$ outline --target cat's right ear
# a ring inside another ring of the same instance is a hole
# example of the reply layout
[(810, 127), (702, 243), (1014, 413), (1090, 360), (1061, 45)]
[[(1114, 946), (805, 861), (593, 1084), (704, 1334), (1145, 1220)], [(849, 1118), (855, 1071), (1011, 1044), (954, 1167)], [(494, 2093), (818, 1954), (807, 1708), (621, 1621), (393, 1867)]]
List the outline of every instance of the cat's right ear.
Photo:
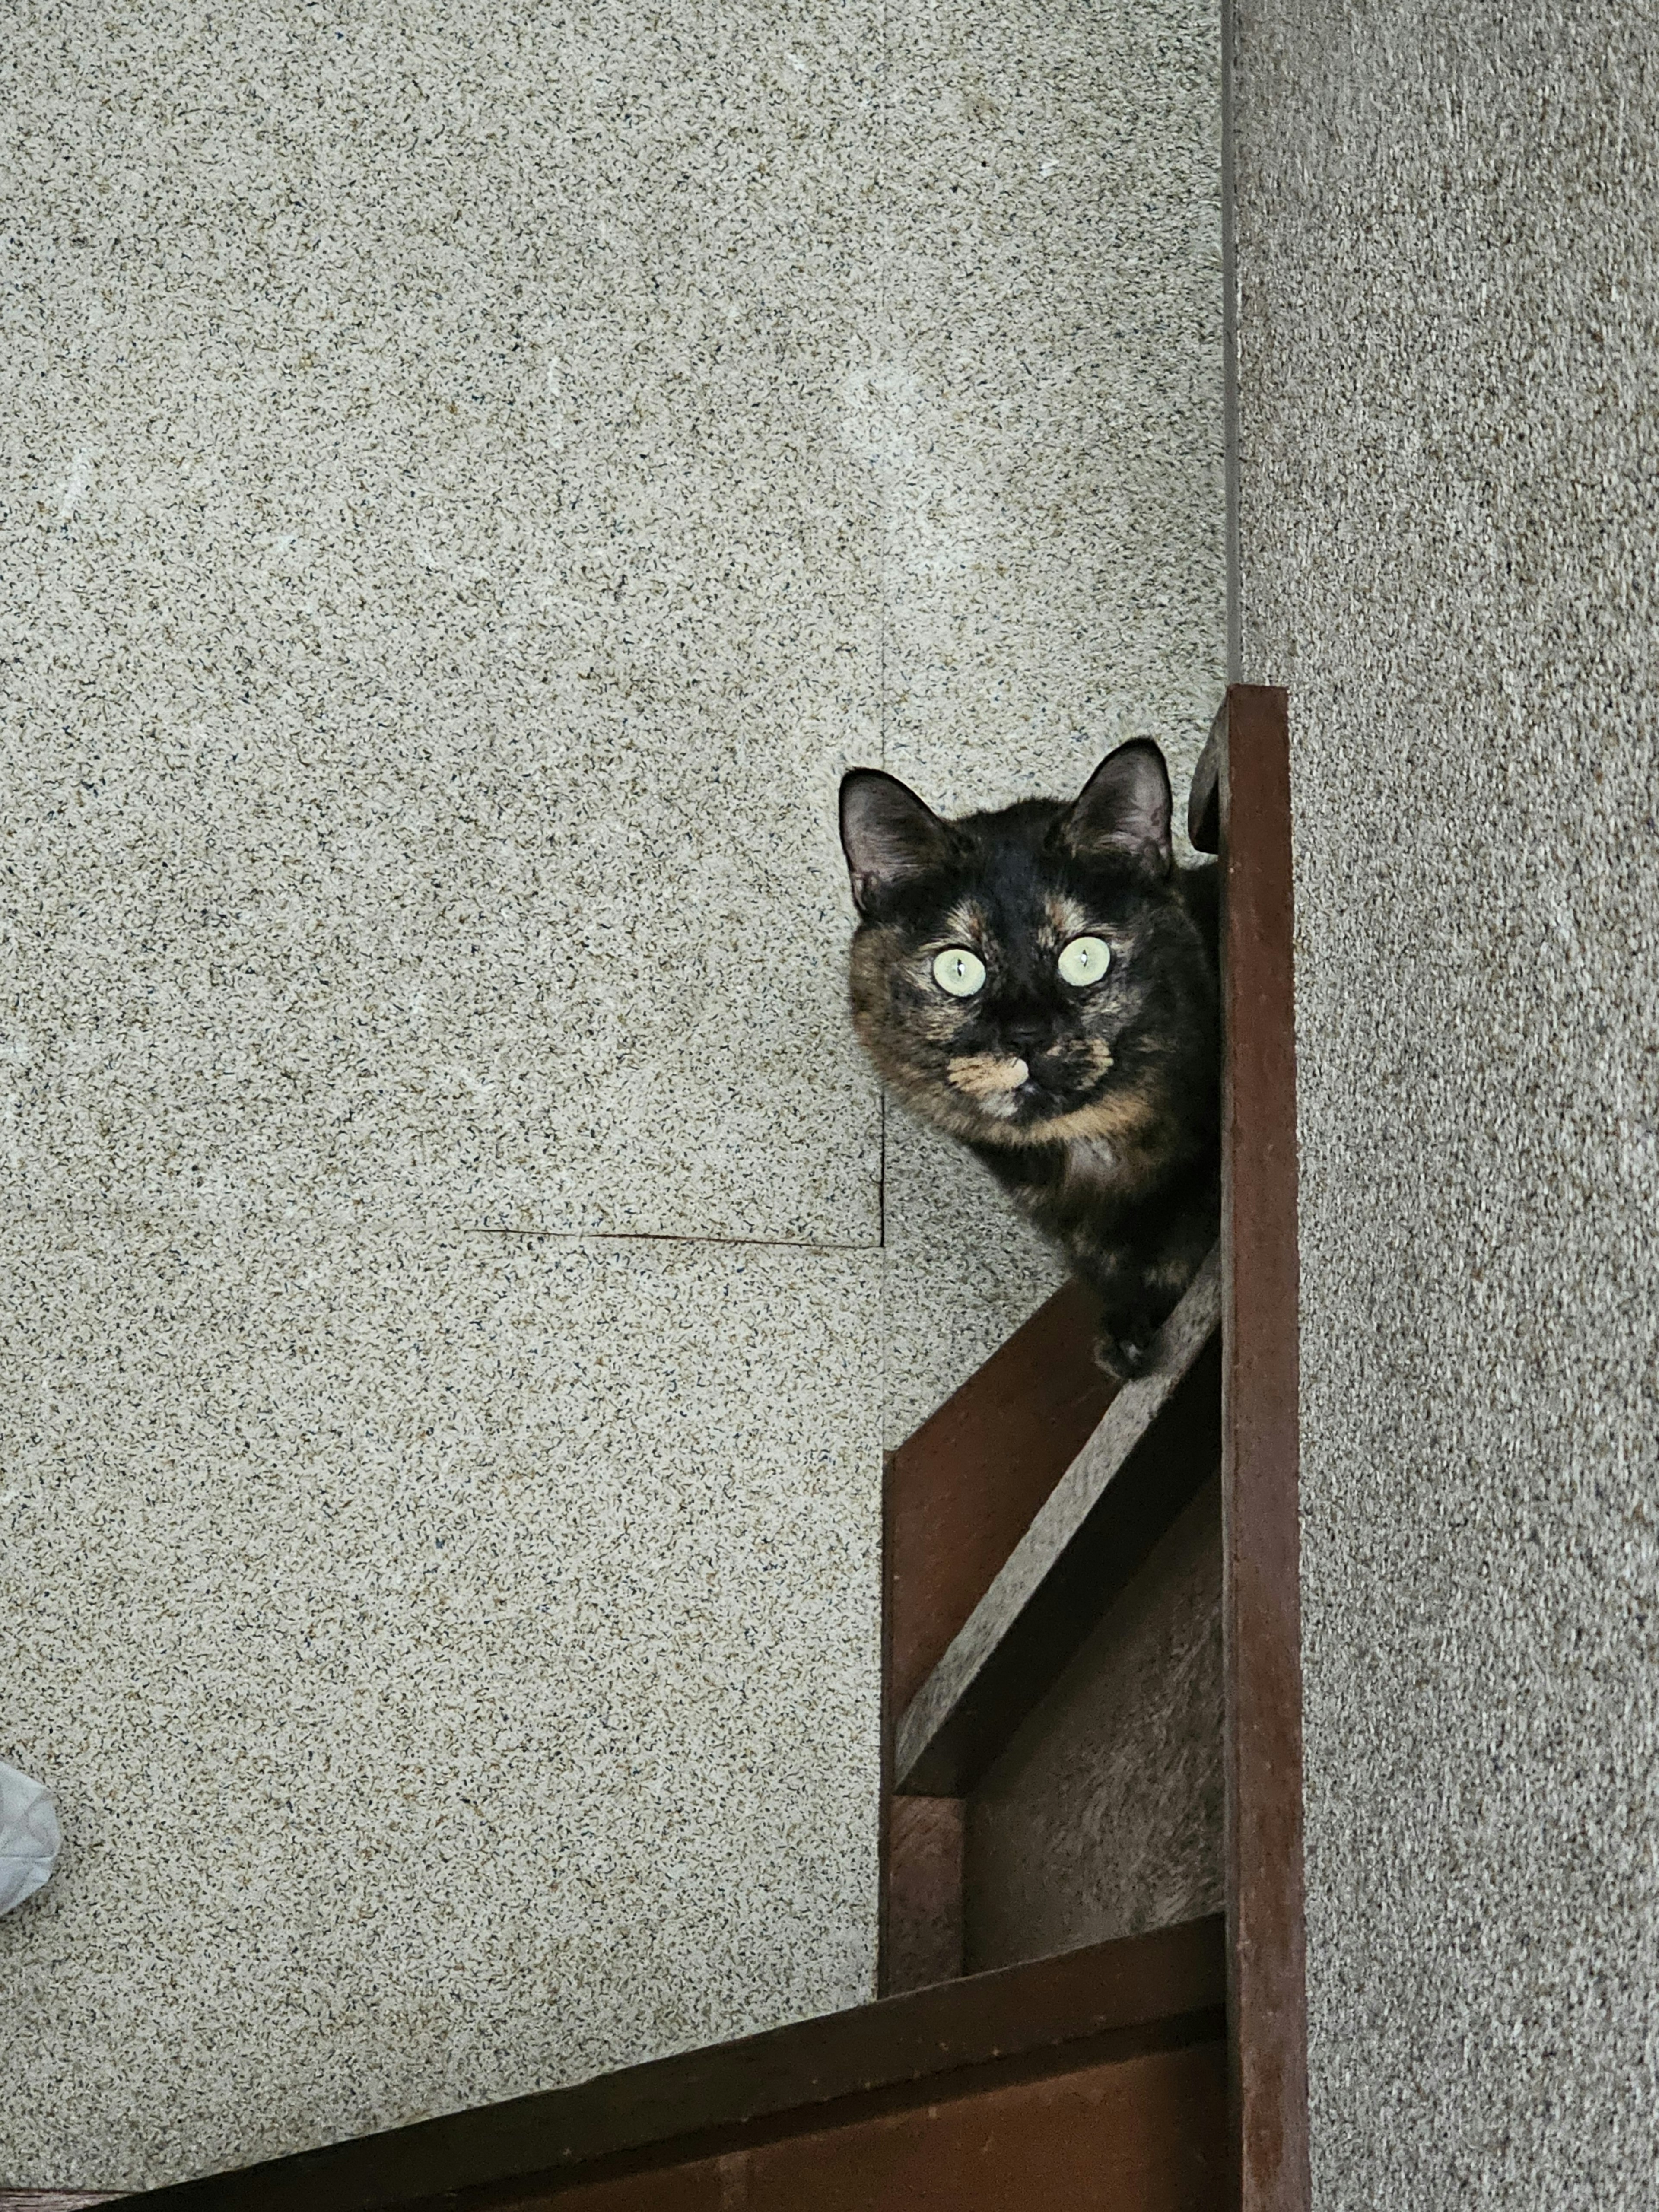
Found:
[(869, 916), (895, 892), (934, 872), (948, 856), (949, 829), (907, 785), (883, 771), (856, 768), (844, 775), (840, 790), (840, 834), (848, 868), (854, 901), (860, 915)]

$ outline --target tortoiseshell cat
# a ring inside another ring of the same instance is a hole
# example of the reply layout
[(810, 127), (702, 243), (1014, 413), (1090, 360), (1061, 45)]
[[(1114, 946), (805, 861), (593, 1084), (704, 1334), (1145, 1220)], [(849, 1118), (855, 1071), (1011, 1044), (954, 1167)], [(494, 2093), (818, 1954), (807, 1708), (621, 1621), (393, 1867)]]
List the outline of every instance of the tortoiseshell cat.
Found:
[(886, 1085), (914, 1112), (969, 1146), (1099, 1295), (1103, 1316), (1096, 1356), (1121, 1379), (1145, 1370), (1151, 1337), (1185, 1290), (1216, 1237), (1218, 1205), (1218, 1066), (1214, 865), (1176, 867), (1170, 842), (1171, 788), (1161, 750), (1148, 739), (1113, 750), (1072, 804), (1038, 799), (944, 821), (900, 781), (878, 769), (853, 769), (841, 786), (841, 831), (860, 921), (850, 949), (854, 1026)]

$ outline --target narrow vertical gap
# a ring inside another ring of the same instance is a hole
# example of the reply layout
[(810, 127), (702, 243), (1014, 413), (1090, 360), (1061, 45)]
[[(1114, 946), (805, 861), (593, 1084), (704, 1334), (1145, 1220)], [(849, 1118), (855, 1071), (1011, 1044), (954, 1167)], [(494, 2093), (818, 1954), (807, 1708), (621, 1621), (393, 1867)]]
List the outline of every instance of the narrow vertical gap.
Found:
[[(878, 451), (875, 476), (878, 508), (878, 765), (886, 769), (889, 713), (887, 672), (887, 642), (890, 566), (890, 501), (888, 481), (887, 409), (890, 405), (890, 386), (884, 374), (889, 349), (888, 315), (891, 245), (891, 212), (887, 185), (891, 70), (890, 0), (878, 0), (878, 50), (874, 137), (877, 254), (874, 341), (876, 373), (872, 380)], [(878, 1246), (884, 1250), (887, 1242), (888, 1105), (884, 1089), (878, 1092)], [(884, 1436), (889, 1389), (884, 1347), (883, 1364), (883, 1428)]]
[(890, 501), (888, 480), (890, 444), (886, 413), (891, 404), (890, 382), (885, 374), (890, 347), (888, 318), (892, 235), (888, 171), (891, 69), (890, 0), (878, 0), (878, 37), (874, 135), (877, 260), (874, 289), (875, 323), (875, 374), (872, 379), (873, 410), (878, 441), (875, 477), (878, 506), (878, 708), (879, 766), (886, 769), (889, 708), (887, 678), (887, 642), (890, 566)]
[[(892, 1456), (886, 1449), (892, 1393), (891, 1331), (887, 1323), (891, 1290), (887, 1248), (888, 1103), (884, 1087), (878, 1087), (878, 1215), (879, 1345), (878, 1419), (881, 1473), (877, 1585), (879, 1670), (876, 1926), (873, 1996), (886, 1996), (891, 1962), (891, 1737), (894, 1717), (890, 1709), (892, 1595), (890, 1584), (893, 1549), (890, 1533)], [(890, 568), (890, 501), (888, 471), (890, 385), (884, 373), (889, 349), (888, 316), (891, 241), (888, 153), (891, 80), (890, 0), (878, 0), (878, 46), (874, 141), (877, 264), (874, 288), (872, 411), (876, 440), (878, 645), (877, 662), (878, 764), (886, 769), (889, 714), (887, 647)]]
[(1235, 84), (1237, 27), (1237, 0), (1220, 0), (1220, 66), (1222, 276), (1223, 291), (1223, 422), (1225, 520), (1226, 669), (1229, 684), (1243, 681), (1243, 629), (1239, 422), (1239, 292), (1235, 183)]
[(884, 1252), (887, 1242), (887, 1101), (884, 1091), (878, 1091), (878, 1246)]

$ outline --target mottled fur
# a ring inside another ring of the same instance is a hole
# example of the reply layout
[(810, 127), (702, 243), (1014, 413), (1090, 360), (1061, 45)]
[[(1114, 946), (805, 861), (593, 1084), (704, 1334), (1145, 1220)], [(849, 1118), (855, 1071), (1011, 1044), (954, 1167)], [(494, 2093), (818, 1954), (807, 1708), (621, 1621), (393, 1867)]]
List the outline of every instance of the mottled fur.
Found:
[[(860, 921), (851, 947), (851, 1001), (855, 1030), (890, 1091), (915, 1113), (970, 1147), (1101, 1298), (1101, 1363), (1120, 1376), (1142, 1370), (1150, 1338), (1187, 1286), (1217, 1234), (1218, 1131), (1214, 868), (1176, 866), (1170, 848), (1169, 775), (1158, 747), (1140, 739), (1112, 753), (1073, 804), (1034, 799), (946, 823), (894, 777), (854, 769), (842, 786), (842, 831)], [(1103, 977), (1078, 988), (1063, 981), (1056, 963), (1066, 944), (1082, 935), (1104, 939), (1112, 957)], [(971, 951), (985, 966), (985, 983), (972, 997), (951, 997), (933, 978), (935, 956), (951, 946)]]

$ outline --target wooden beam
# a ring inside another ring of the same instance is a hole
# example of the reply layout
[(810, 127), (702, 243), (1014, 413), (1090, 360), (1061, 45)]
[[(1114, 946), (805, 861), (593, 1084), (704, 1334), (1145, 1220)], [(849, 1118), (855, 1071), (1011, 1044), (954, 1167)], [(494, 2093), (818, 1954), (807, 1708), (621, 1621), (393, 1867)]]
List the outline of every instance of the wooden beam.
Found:
[(896, 1796), (890, 1787), (894, 1723), (969, 1616), (1110, 1402), (1115, 1388), (1092, 1359), (1097, 1309), (1085, 1290), (1071, 1281), (1054, 1295), (887, 1459), (884, 1491), (883, 1786), (878, 1990), (884, 1996), (954, 1978), (962, 1972), (963, 1805), (953, 1797)]
[(1292, 939), (1293, 922), (1287, 693), (1273, 687), (1233, 685), (1226, 695), (1224, 741), (1211, 743), (1224, 880), (1222, 956), (1224, 1032), (1223, 1261), (1223, 1464), (1228, 1905), (1232, 2066), (1242, 2166), (1242, 2212), (1307, 2212), (1309, 2195), (1299, 1595), (1297, 1175)]
[(1086, 1291), (1073, 1280), (1053, 1296), (891, 1455), (885, 1486), (886, 1623), (891, 1710), (901, 1712), (957, 1633), (1104, 1413), (1117, 1388), (1094, 1363), (1091, 1346), (1098, 1314)]
[(82, 2209), (118, 2201), (121, 2192), (53, 2190), (12, 2189), (0, 2187), (0, 2212), (84, 2212)]
[(1008, 2081), (674, 2166), (495, 2200), (496, 2212), (1011, 2212), (1011, 2208), (1066, 2207), (1069, 2212), (1227, 2212), (1230, 2160), (1224, 2043), (1216, 2041), (1099, 2062), (1034, 2080)]
[(1219, 1445), (1219, 1264), (1213, 1254), (1158, 1335), (1149, 1373), (1124, 1386), (897, 1723), (893, 1751), (894, 1788), (933, 1797), (962, 1795), (983, 1771), (1216, 1465)]
[[(1219, 1917), (980, 1976), (626, 2069), (564, 2089), (454, 2114), (248, 2168), (138, 2194), (125, 2201), (149, 2212), (391, 2212), (391, 2208), (524, 2204), (615, 2176), (723, 2159), (766, 2143), (858, 2124), (881, 2114), (938, 2106), (945, 2100), (1223, 2040), (1225, 1976), (1224, 1934)], [(1167, 2111), (1170, 2126), (1182, 2124), (1179, 2106)]]
[(966, 1806), (962, 1797), (894, 1794), (890, 1789), (885, 1796), (885, 1826), (878, 1991), (884, 1996), (955, 1979), (963, 1972)]

